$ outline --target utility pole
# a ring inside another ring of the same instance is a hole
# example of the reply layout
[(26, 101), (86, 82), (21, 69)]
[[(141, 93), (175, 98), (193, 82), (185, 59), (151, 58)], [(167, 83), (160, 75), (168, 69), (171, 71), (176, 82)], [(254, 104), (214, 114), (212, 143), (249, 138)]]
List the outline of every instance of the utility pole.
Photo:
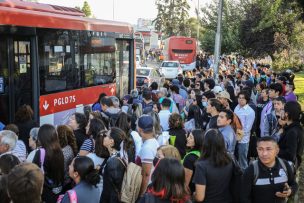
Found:
[(115, 13), (115, 0), (113, 0), (113, 22), (115, 19), (114, 20)]
[(222, 20), (223, 2), (225, 0), (219, 0), (218, 7), (218, 13), (217, 26), (217, 30), (215, 40), (215, 46), (214, 55), (215, 59), (214, 64), (214, 76), (217, 81), (218, 73), (219, 60), (221, 53), (221, 36)]
[(198, 0), (197, 11), (197, 22), (198, 20), (197, 24), (198, 22), (197, 27), (197, 42), (199, 45), (199, 37), (200, 23), (199, 13), (200, 7), (200, 0)]

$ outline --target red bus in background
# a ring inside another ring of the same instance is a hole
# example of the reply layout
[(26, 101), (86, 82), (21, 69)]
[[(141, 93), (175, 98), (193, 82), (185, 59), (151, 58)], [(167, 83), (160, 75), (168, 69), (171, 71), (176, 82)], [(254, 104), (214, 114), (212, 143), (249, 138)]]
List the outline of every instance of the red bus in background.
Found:
[(114, 95), (121, 97), (134, 88), (135, 81), (134, 60), (134, 34), (132, 26), (126, 23), (86, 18), (82, 12), (74, 8), (14, 0), (1, 0), (0, 6), (0, 121), (6, 124), (14, 122), (14, 114), (20, 106), (26, 104), (31, 106), (34, 111), (34, 120), (41, 125), (47, 123), (58, 125), (67, 123), (70, 115), (76, 112), (83, 112), (84, 106), (91, 105), (97, 101), (99, 94), (103, 92), (109, 95)]
[(197, 48), (197, 44), (196, 39), (187, 37), (179, 36), (172, 36), (164, 40), (164, 48), (163, 50), (164, 60), (168, 61), (179, 61), (183, 69), (183, 71), (187, 71), (195, 69), (196, 60)]

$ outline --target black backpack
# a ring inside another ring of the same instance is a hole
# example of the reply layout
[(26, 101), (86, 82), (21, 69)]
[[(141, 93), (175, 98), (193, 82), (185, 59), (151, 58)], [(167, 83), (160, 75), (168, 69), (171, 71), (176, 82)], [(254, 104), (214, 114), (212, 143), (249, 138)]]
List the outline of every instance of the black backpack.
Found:
[(105, 114), (108, 116), (108, 126), (109, 128), (117, 126), (116, 125), (116, 123), (121, 113), (121, 111), (118, 111), (120, 112), (114, 114), (108, 113)]
[(232, 175), (230, 183), (230, 192), (232, 196), (233, 203), (240, 203), (241, 201), (241, 194), (242, 180), (243, 172), (238, 162), (235, 158), (232, 158), (232, 164), (233, 168)]

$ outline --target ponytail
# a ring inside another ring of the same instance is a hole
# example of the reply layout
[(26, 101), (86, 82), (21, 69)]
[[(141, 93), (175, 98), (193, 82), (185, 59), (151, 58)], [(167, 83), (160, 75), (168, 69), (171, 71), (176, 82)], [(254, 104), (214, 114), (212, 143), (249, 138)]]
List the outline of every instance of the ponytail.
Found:
[(93, 169), (93, 170), (86, 175), (85, 174), (84, 181), (85, 181), (89, 184), (93, 186), (97, 187), (97, 185), (100, 181), (100, 179), (101, 179), (99, 174), (97, 170)]
[(94, 164), (91, 158), (84, 156), (79, 156), (74, 159), (74, 171), (78, 173), (81, 179), (81, 180), (85, 181), (89, 184), (94, 186), (97, 187), (97, 185), (100, 181), (100, 177), (97, 170), (95, 170)]

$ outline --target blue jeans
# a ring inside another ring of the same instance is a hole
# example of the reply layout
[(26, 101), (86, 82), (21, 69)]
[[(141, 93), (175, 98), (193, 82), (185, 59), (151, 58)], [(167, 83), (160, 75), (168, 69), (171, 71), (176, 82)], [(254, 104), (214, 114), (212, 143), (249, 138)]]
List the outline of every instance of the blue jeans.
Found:
[(238, 161), (240, 166), (242, 170), (245, 170), (248, 166), (248, 161), (247, 156), (249, 147), (249, 143), (238, 143), (237, 148), (238, 146)]

